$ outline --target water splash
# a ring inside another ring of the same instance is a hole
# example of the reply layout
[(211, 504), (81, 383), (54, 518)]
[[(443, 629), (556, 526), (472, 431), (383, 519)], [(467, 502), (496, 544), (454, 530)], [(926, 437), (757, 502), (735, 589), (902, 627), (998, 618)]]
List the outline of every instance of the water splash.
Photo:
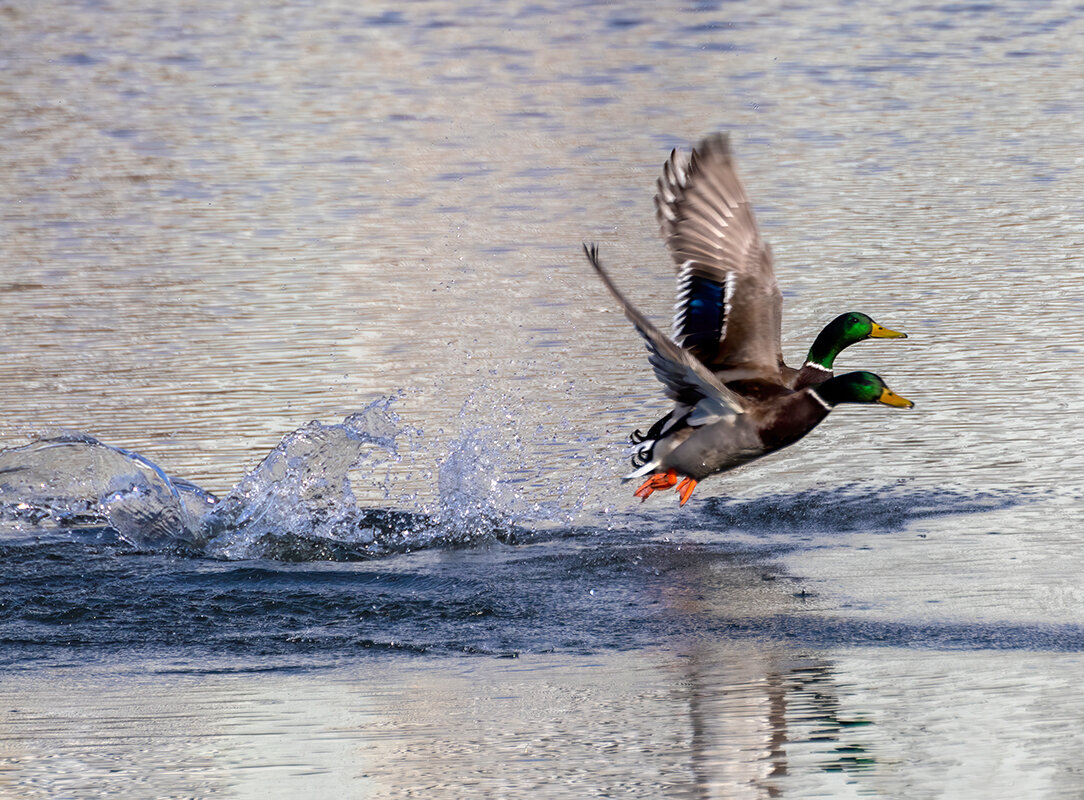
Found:
[(436, 482), (438, 497), (425, 509), (463, 541), (494, 536), (499, 539), (515, 537), (528, 528), (535, 532), (556, 526), (576, 524), (586, 514), (594, 521), (602, 502), (599, 478), (613, 478), (610, 462), (597, 457), (600, 439), (581, 434), (569, 436), (578, 427), (550, 405), (510, 394), (506, 385), (478, 384), (459, 410), (459, 434), (442, 443)]
[[(393, 408), (396, 398), (381, 398), (337, 424), (310, 423), (289, 434), (221, 500), (186, 481), (171, 476), (139, 454), (106, 445), (87, 435), (69, 434), (0, 452), (0, 533), (9, 543), (27, 537), (39, 541), (49, 537), (115, 540), (143, 550), (182, 549), (224, 559), (266, 558), (289, 561), (354, 560), (434, 546), (473, 544), (486, 540), (510, 541), (524, 534), (510, 509), (517, 503), (516, 493), (496, 478), (510, 469), (489, 428), (474, 429), (452, 444), (439, 465), (436, 503), (417, 505), (415, 496), (406, 494), (390, 500), (395, 488), (392, 471), (402, 460), (400, 449), (405, 441), (413, 459), (420, 432), (402, 425)], [(364, 483), (382, 492), (383, 505), (360, 502), (355, 490)]]
[(313, 421), (286, 436), (222, 501), (208, 522), (212, 537), (206, 548), (209, 554), (225, 558), (269, 557), (290, 560), (309, 560), (310, 556), (370, 557), (396, 548), (403, 540), (410, 540), (413, 529), (425, 527), (426, 521), (417, 515), (385, 509), (361, 508), (355, 495), (353, 480), (362, 469), (369, 477), (399, 458), (398, 441), (409, 433), (392, 409), (394, 398), (381, 398), (338, 424), (328, 425)]
[(108, 531), (127, 544), (143, 550), (196, 543), (203, 537), (203, 521), (217, 501), (213, 495), (186, 481), (174, 479), (141, 455), (101, 443), (92, 437), (79, 434), (65, 434), (0, 452), (0, 532), (8, 541), (21, 536), (50, 537), (65, 531)]
[(514, 490), (499, 478), (508, 472), (500, 451), (493, 445), (490, 428), (482, 427), (467, 432), (451, 446), (439, 465), (437, 483), (439, 495), (433, 517), (436, 523), (457, 539), (465, 542), (480, 537), (505, 533), (514, 523), (515, 516), (504, 508), (510, 508), (514, 499)]

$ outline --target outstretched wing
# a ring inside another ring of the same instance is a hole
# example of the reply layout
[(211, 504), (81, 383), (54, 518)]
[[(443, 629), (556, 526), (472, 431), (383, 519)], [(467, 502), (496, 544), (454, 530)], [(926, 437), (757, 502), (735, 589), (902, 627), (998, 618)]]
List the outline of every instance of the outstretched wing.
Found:
[(739, 396), (727, 388), (695, 357), (664, 334), (626, 299), (600, 264), (597, 247), (584, 244), (584, 249), (588, 259), (598, 275), (645, 341), (649, 354), (649, 361), (659, 381), (664, 385), (667, 395), (677, 403), (695, 409), (704, 417), (718, 417), (744, 413), (744, 407)]
[(781, 381), (781, 296), (776, 281), (769, 247), (761, 241), (749, 199), (735, 169), (727, 137), (719, 133), (700, 141), (685, 163), (673, 151), (657, 184), (655, 202), (661, 230), (678, 270), (678, 299), (675, 307), (674, 340), (692, 352), (713, 371), (743, 373), (770, 381)]

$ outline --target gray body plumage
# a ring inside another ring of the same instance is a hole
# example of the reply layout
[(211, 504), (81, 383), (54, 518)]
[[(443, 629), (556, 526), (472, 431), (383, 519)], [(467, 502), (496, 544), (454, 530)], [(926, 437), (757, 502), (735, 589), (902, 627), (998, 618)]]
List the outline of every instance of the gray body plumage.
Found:
[(698, 428), (686, 427), (669, 436), (656, 442), (652, 455), (652, 472), (674, 469), (680, 474), (699, 480), (716, 473), (736, 468), (760, 457), (766, 453), (763, 441), (748, 415), (736, 415)]

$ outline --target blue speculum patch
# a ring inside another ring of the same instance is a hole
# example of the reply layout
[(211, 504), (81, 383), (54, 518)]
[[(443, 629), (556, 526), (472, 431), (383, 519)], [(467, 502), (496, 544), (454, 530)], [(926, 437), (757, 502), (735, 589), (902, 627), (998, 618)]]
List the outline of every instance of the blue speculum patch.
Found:
[(684, 346), (709, 356), (715, 353), (724, 322), (723, 284), (701, 276), (690, 276), (686, 281), (688, 299), (685, 304), (679, 335)]

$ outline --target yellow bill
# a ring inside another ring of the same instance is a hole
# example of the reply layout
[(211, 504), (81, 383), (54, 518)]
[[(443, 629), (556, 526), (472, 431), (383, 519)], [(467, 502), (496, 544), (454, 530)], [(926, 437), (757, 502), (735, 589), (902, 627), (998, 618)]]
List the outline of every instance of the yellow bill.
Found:
[(897, 394), (886, 387), (878, 398), (878, 402), (892, 407), (909, 408), (915, 407), (913, 402)]
[(869, 333), (870, 338), (907, 338), (907, 334), (888, 329), (872, 321), (872, 328), (870, 334)]

